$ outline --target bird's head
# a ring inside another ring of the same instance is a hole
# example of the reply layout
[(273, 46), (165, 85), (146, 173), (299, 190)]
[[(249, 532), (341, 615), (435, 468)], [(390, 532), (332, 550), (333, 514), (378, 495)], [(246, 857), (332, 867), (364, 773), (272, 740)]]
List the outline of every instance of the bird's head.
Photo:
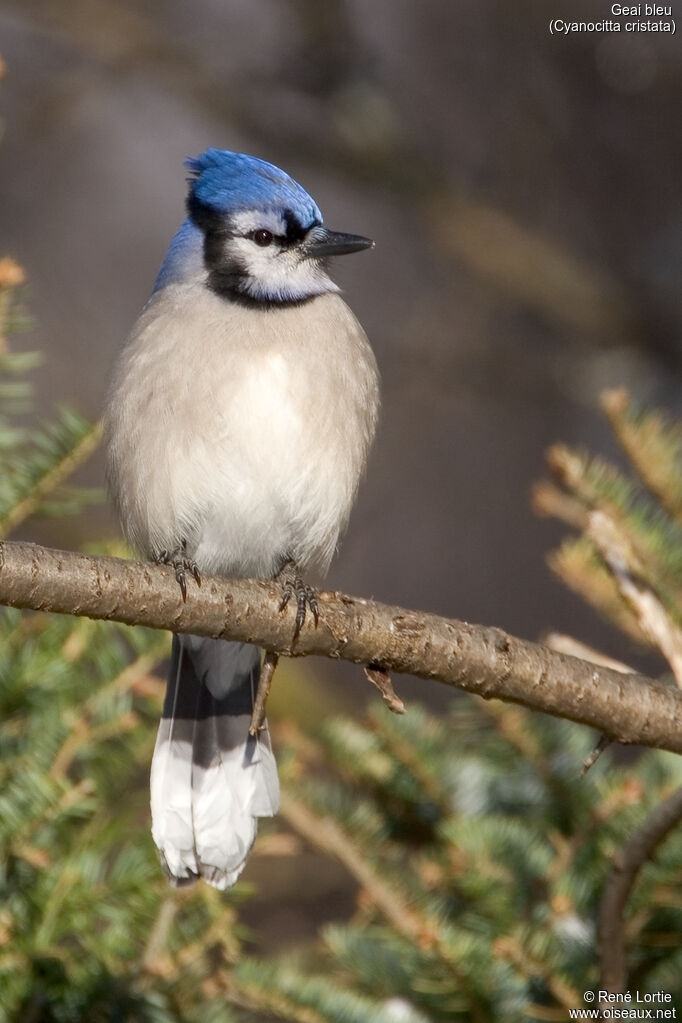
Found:
[(372, 240), (360, 236), (331, 231), (324, 226), (321, 212), (309, 194), (287, 174), (275, 166), (255, 157), (209, 148), (202, 156), (186, 161), (191, 173), (187, 207), (191, 221), (202, 232), (204, 241), (204, 260), (210, 286), (216, 291), (259, 303), (287, 303), (301, 301), (323, 292), (338, 290), (327, 274), (326, 264), (329, 257), (359, 251), (373, 246)]

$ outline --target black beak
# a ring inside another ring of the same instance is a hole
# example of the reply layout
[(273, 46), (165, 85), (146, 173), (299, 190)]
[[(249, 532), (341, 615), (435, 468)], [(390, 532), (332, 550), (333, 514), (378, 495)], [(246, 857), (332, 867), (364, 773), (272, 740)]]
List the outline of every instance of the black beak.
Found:
[(303, 244), (303, 248), (306, 258), (323, 258), (356, 252), (373, 247), (375, 243), (370, 239), (357, 235), (331, 231), (322, 226), (317, 226), (310, 231)]

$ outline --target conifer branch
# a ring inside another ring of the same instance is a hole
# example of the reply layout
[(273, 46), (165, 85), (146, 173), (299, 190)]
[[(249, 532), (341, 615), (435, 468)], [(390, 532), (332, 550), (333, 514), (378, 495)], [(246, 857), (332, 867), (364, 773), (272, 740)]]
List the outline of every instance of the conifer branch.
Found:
[(184, 604), (172, 571), (166, 567), (115, 558), (52, 550), (28, 543), (6, 542), (0, 544), (0, 603), (16, 607), (118, 621), (122, 623), (250, 642), (286, 656), (321, 655), (431, 679), (484, 697), (501, 699), (591, 726), (618, 741), (682, 752), (682, 693), (644, 676), (623, 674), (508, 635), (500, 629), (470, 624), (335, 593), (320, 593), (320, 627), (307, 621), (292, 651), (293, 611), (277, 612), (280, 590), (276, 582), (205, 578), (200, 588), (193, 586)]
[(621, 993), (626, 990), (625, 925), (623, 917), (626, 903), (642, 868), (682, 819), (682, 787), (680, 787), (654, 809), (615, 857), (614, 870), (604, 889), (599, 910), (598, 932), (600, 963), (600, 975), (599, 988), (612, 994)]
[(678, 523), (682, 524), (682, 490), (680, 486), (680, 465), (682, 461), (682, 428), (679, 423), (670, 422), (662, 412), (637, 410), (626, 388), (604, 390), (600, 397), (600, 404), (606, 415), (617, 439), (644, 484), (660, 504)]
[(371, 863), (354, 842), (331, 817), (323, 818), (313, 812), (303, 803), (286, 791), (282, 793), (281, 813), (295, 831), (320, 850), (337, 858), (355, 879), (375, 906), (379, 908), (398, 933), (421, 947), (424, 943), (433, 944), (433, 936), (427, 923), (414, 907), (409, 906), (401, 894), (375, 870)]
[(258, 984), (252, 981), (248, 982), (231, 974), (223, 979), (224, 992), (228, 1001), (236, 1007), (259, 1014), (264, 1013), (295, 1023), (329, 1023), (328, 1017), (307, 1006), (298, 1004), (296, 1001), (280, 992), (271, 990), (266, 984)]
[(678, 685), (682, 689), (682, 631), (672, 620), (662, 602), (643, 579), (640, 567), (627, 539), (612, 519), (602, 511), (593, 511), (589, 517), (589, 535), (615, 578), (623, 598), (635, 613), (642, 631), (659, 649), (668, 662)]
[(286, 791), (282, 793), (281, 812), (292, 828), (321, 851), (337, 858), (357, 881), (372, 906), (376, 907), (395, 930), (423, 953), (433, 954), (445, 970), (461, 981), (466, 974), (453, 949), (449, 947), (445, 930), (438, 919), (431, 915), (382, 875), (382, 870), (377, 868), (358, 846), (352, 837), (331, 817), (321, 817)]
[(101, 423), (97, 422), (85, 434), (56, 464), (51, 466), (36, 480), (31, 484), (30, 488), (7, 512), (0, 520), (0, 537), (6, 536), (37, 511), (45, 498), (74, 473), (76, 469), (88, 459), (100, 442), (102, 430)]

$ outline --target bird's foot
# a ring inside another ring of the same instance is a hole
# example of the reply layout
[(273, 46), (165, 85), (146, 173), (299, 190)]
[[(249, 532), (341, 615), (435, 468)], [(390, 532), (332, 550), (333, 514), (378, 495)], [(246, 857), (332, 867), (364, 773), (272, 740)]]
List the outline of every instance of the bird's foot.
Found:
[(281, 613), (287, 606), (293, 596), (296, 600), (296, 617), (292, 645), (296, 642), (307, 615), (308, 608), (310, 609), (316, 627), (319, 620), (319, 608), (315, 591), (301, 579), (298, 567), (293, 559), (289, 559), (278, 572), (276, 578), (282, 582), (282, 598), (278, 609)]
[(182, 541), (181, 545), (171, 550), (160, 550), (155, 554), (153, 559), (155, 563), (168, 565), (174, 569), (176, 579), (180, 587), (184, 603), (187, 598), (187, 572), (191, 573), (198, 586), (202, 584), (199, 570), (195, 561), (187, 556), (186, 541)]

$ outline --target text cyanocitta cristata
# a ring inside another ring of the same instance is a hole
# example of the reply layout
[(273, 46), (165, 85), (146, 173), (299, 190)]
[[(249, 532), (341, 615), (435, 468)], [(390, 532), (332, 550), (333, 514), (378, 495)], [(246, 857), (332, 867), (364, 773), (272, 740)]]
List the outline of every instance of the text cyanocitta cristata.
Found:
[[(109, 483), (127, 538), (150, 557), (172, 563), (185, 596), (185, 570), (237, 577), (274, 577), (289, 565), (289, 593), (293, 585), (305, 613), (306, 590), (299, 578), (304, 569), (325, 572), (347, 520), (374, 433), (378, 407), (377, 366), (365, 334), (328, 275), (327, 258), (370, 247), (369, 239), (328, 231), (315, 203), (299, 184), (277, 167), (250, 156), (211, 149), (188, 163), (191, 173), (186, 219), (172, 241), (149, 299), (118, 362), (105, 416)], [(256, 834), (256, 818), (277, 813), (280, 791), (267, 731), (249, 737), (250, 718), (260, 667), (260, 650), (249, 645), (184, 635), (174, 637), (170, 678), (152, 766), (152, 831), (166, 872), (175, 884), (201, 877), (222, 889), (237, 879)]]

